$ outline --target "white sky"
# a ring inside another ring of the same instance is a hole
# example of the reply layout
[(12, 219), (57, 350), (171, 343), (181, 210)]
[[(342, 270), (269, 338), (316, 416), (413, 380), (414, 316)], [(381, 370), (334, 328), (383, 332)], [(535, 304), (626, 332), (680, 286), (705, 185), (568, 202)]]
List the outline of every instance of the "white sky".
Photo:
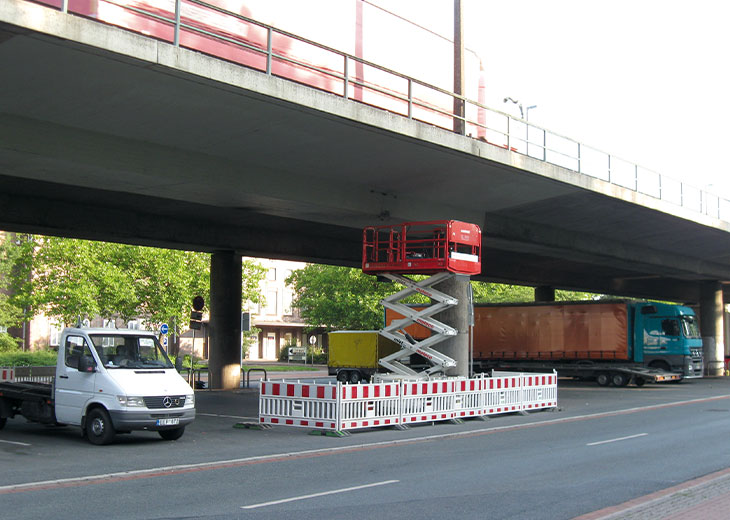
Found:
[[(529, 114), (531, 122), (702, 189), (712, 183), (712, 190), (730, 200), (730, 167), (725, 153), (730, 146), (728, 133), (730, 78), (728, 69), (730, 45), (730, 5), (720, 0), (665, 1), (649, 0), (463, 0), (466, 46), (480, 54), (486, 71), (487, 105), (519, 115), (516, 105), (502, 103), (507, 95), (521, 101), (523, 106), (538, 105)], [(453, 0), (370, 0), (375, 3), (451, 38), (453, 34)]]

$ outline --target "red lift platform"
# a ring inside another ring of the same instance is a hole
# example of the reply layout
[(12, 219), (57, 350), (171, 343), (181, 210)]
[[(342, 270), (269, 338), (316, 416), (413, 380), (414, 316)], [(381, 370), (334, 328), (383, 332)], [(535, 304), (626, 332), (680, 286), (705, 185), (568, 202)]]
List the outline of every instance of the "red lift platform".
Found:
[[(433, 315), (459, 303), (457, 299), (432, 287), (454, 276), (468, 276), (481, 273), (481, 230), (477, 225), (451, 220), (423, 222), (411, 222), (395, 225), (366, 227), (363, 232), (363, 272), (381, 276), (404, 285), (406, 288), (382, 300), (381, 305), (404, 316), (403, 320), (395, 320), (378, 333), (401, 346), (401, 350), (379, 360), (379, 364), (401, 378), (428, 379), (431, 375), (441, 373), (456, 365), (456, 361), (431, 347), (451, 336), (457, 335), (457, 330), (433, 318)], [(435, 303), (419, 311), (398, 302), (417, 292), (428, 297)], [(433, 366), (418, 373), (402, 362), (413, 354), (418, 354), (429, 361)], [(405, 333), (405, 327), (417, 323), (428, 328), (432, 334), (428, 338), (418, 341)], [(416, 282), (404, 274), (431, 274), (427, 279)]]
[(481, 273), (481, 231), (478, 225), (452, 220), (422, 222), (408, 222), (395, 225), (373, 226), (366, 227), (363, 232), (363, 246), (362, 269), (366, 274), (397, 273), (430, 274), (447, 271), (459, 274), (474, 275)]

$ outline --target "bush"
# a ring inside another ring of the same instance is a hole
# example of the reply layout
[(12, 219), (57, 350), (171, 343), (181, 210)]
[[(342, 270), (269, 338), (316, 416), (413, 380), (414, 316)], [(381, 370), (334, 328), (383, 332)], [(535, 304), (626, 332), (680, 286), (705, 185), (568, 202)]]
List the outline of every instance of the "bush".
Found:
[(18, 350), (20, 345), (21, 340), (13, 337), (6, 333), (0, 333), (0, 352), (13, 352)]
[(0, 352), (0, 366), (8, 367), (21, 366), (56, 366), (57, 353), (52, 350), (40, 350), (42, 351), (22, 352), (24, 351), (4, 352)]

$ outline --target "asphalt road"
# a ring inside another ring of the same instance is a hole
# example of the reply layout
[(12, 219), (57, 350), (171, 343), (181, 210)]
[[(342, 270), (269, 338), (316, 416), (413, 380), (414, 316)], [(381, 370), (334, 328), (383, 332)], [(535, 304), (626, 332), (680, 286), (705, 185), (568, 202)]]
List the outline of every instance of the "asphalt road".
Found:
[(689, 381), (678, 385), (648, 385), (643, 388), (600, 388), (593, 384), (559, 381), (559, 411), (504, 416), (461, 424), (439, 423), (401, 431), (386, 429), (361, 431), (344, 438), (310, 436), (307, 430), (280, 427), (262, 431), (232, 428), (234, 424), (256, 415), (257, 392), (197, 392), (198, 418), (179, 441), (163, 442), (156, 434), (143, 432), (120, 436), (114, 446), (92, 447), (73, 428), (47, 428), (11, 419), (0, 435), (0, 518), (142, 518), (151, 519), (174, 518), (411, 518), (568, 519), (730, 467), (730, 378)]

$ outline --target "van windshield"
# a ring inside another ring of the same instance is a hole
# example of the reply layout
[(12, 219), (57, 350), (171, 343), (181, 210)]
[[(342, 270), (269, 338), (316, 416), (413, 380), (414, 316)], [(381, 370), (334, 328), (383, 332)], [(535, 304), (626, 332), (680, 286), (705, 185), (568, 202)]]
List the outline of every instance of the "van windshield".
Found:
[(90, 337), (104, 367), (112, 369), (167, 368), (173, 368), (172, 364), (159, 343), (155, 337), (146, 335), (142, 336), (114, 334), (92, 334)]
[(682, 330), (685, 337), (692, 338), (701, 338), (700, 333), (696, 318), (693, 316), (681, 316)]

